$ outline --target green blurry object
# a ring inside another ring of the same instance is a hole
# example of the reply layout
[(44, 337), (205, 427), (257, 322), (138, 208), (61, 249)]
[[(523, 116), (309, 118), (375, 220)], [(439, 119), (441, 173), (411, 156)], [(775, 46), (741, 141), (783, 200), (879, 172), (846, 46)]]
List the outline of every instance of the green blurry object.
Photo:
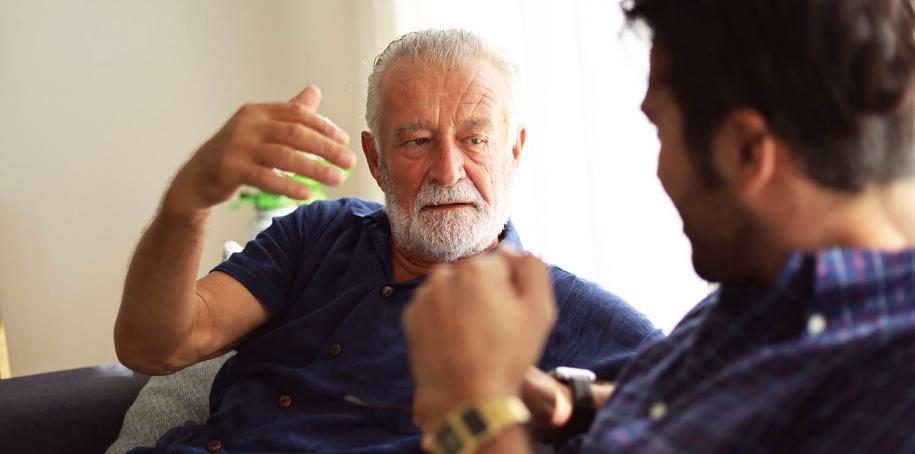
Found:
[[(327, 196), (321, 183), (309, 178), (298, 175), (288, 172), (279, 172), (280, 174), (297, 182), (309, 188), (311, 192), (311, 197), (305, 200), (294, 199), (283, 195), (262, 191), (242, 191), (237, 200), (229, 204), (229, 211), (235, 211), (242, 205), (247, 203), (252, 205), (258, 211), (272, 211), (288, 207), (303, 205), (319, 200), (326, 200)], [(341, 172), (346, 179), (352, 171), (335, 166), (323, 158), (314, 158), (323, 164), (334, 168)]]

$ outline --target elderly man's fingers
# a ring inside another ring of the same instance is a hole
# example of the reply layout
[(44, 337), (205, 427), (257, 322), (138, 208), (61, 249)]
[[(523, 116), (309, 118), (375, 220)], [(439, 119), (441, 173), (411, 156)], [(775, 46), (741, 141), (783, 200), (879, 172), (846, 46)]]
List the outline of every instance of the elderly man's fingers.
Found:
[(285, 122), (298, 123), (313, 129), (330, 138), (344, 145), (348, 144), (350, 139), (349, 135), (329, 119), (307, 108), (300, 104), (272, 104), (267, 107), (270, 117), (275, 120)]
[(322, 95), (320, 90), (317, 86), (309, 84), (298, 94), (290, 100), (290, 104), (297, 104), (313, 111), (317, 109), (321, 101)]
[(265, 167), (253, 166), (244, 174), (244, 183), (268, 192), (284, 195), (292, 198), (305, 200), (312, 196), (310, 189), (303, 185), (288, 178), (278, 175), (273, 171)]
[(333, 186), (339, 185), (343, 181), (344, 177), (340, 171), (310, 158), (299, 152), (287, 146), (278, 144), (264, 144), (260, 150), (260, 163), (268, 167), (274, 168), (304, 176), (325, 184)]
[(283, 122), (272, 122), (263, 126), (263, 136), (266, 142), (283, 144), (297, 150), (323, 157), (334, 164), (343, 168), (351, 168), (356, 162), (355, 154), (339, 142), (334, 140), (311, 128), (299, 123)]
[(535, 420), (552, 420), (556, 397), (550, 382), (550, 377), (532, 365), (525, 374), (521, 390), (521, 397), (525, 404), (531, 412)]

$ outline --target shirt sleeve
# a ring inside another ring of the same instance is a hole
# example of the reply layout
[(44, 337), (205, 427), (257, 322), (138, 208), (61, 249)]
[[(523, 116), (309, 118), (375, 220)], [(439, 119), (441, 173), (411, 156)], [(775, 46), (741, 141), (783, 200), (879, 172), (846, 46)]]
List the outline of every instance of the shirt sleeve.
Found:
[(317, 203), (301, 207), (289, 215), (275, 218), (271, 225), (246, 244), (242, 251), (234, 254), (212, 270), (225, 273), (235, 279), (251, 292), (253, 296), (275, 316), (285, 312), (289, 303), (289, 294), (296, 272), (304, 255), (308, 253), (305, 239), (309, 237), (309, 231), (315, 218), (320, 218), (321, 206)]
[(558, 268), (553, 269), (554, 288), (557, 298), (557, 322), (548, 341), (549, 347), (545, 353), (540, 367), (546, 370), (559, 366), (566, 366), (584, 368), (594, 371), (601, 380), (613, 381), (627, 361), (637, 353), (643, 346), (663, 337), (662, 333), (642, 314), (621, 298), (609, 292), (598, 285), (576, 277)]

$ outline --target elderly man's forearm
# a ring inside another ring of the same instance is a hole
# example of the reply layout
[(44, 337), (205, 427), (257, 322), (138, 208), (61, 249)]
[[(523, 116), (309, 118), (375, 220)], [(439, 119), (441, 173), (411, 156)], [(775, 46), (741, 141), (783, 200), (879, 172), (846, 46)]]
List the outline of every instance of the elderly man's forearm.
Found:
[(185, 211), (177, 209), (170, 203), (168, 194), (158, 214), (142, 238), (135, 252), (128, 271), (120, 309), (115, 327), (115, 345), (118, 356), (122, 363), (135, 370), (150, 374), (170, 373), (196, 361), (196, 353), (186, 351), (200, 297), (196, 294), (196, 276), (201, 258), (208, 211)]

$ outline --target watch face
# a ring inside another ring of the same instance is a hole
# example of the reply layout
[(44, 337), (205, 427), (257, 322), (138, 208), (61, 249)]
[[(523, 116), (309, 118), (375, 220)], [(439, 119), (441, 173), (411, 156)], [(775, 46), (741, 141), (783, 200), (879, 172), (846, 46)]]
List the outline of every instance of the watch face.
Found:
[(551, 371), (550, 374), (551, 375), (558, 380), (563, 381), (568, 381), (574, 379), (583, 380), (591, 382), (596, 381), (596, 374), (592, 371), (586, 369), (567, 367), (560, 366)]
[(461, 417), (465, 425), (473, 436), (478, 436), (486, 431), (487, 426), (482, 417), (474, 408), (470, 408), (463, 413)]
[(436, 436), (439, 446), (447, 453), (456, 453), (460, 451), (463, 445), (460, 439), (451, 426), (446, 424), (446, 425), (437, 431)]

